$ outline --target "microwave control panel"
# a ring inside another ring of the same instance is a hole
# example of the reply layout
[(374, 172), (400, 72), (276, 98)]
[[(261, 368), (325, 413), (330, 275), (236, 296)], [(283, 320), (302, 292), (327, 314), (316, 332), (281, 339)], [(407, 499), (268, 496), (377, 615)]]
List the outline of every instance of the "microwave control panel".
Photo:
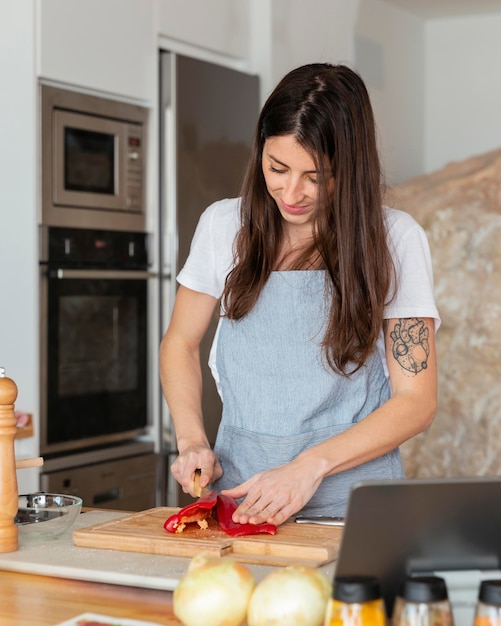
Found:
[(133, 124), (128, 124), (127, 151), (127, 206), (131, 211), (141, 212), (143, 205), (144, 171), (143, 138), (143, 127)]

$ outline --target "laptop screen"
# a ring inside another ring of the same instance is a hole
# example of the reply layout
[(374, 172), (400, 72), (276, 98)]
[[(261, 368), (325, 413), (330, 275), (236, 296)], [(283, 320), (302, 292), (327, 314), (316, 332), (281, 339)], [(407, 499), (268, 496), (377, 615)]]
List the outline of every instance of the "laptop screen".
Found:
[(463, 570), (496, 570), (501, 568), (501, 478), (479, 478), (421, 479), (374, 481), (364, 481), (353, 485), (348, 504), (345, 527), (336, 565), (336, 575), (372, 575), (379, 579), (388, 615), (391, 615), (396, 594), (405, 576), (440, 571)]

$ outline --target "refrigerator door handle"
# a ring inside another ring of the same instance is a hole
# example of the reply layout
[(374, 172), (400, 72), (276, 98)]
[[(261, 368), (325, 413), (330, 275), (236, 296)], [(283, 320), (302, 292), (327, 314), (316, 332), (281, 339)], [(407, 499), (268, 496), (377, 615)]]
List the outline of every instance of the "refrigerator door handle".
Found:
[(177, 244), (177, 240), (174, 232), (164, 232), (163, 238), (164, 254), (163, 258), (162, 277), (167, 277), (165, 276), (172, 277), (176, 264)]
[(177, 224), (177, 203), (178, 199), (177, 188), (177, 155), (176, 151), (177, 139), (176, 119), (177, 115), (176, 104), (176, 70), (175, 55), (163, 52), (161, 56), (162, 71), (164, 75), (162, 91), (163, 98), (162, 103), (162, 112), (163, 116), (161, 141), (162, 145), (162, 205), (161, 209), (162, 215), (162, 234), (163, 244), (162, 273), (172, 275), (176, 273), (178, 251)]

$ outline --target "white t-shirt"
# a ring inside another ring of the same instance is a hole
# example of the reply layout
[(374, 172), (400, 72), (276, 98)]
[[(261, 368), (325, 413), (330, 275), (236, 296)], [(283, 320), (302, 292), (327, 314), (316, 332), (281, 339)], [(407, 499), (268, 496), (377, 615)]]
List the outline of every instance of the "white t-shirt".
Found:
[[(385, 319), (418, 317), (434, 318), (436, 331), (440, 324), (440, 318), (435, 302), (433, 290), (433, 273), (429, 246), (425, 232), (412, 216), (402, 211), (384, 207), (390, 251), (395, 265), (398, 289), (392, 301), (385, 309), (384, 315)], [(234, 198), (219, 201), (212, 204), (202, 213), (192, 241), (189, 256), (177, 277), (179, 283), (192, 290), (207, 294), (219, 299), (223, 291), (226, 277), (233, 266), (233, 246), (236, 235), (240, 227), (240, 199)], [(218, 383), (217, 367), (215, 359), (217, 339), (216, 333), (209, 361), (216, 383)], [(377, 346), (388, 375), (382, 331)]]

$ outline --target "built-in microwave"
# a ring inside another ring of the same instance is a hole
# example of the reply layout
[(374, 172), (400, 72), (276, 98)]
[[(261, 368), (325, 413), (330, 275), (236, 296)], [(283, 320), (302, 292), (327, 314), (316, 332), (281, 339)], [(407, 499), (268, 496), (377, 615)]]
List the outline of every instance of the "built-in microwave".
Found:
[(47, 226), (93, 228), (128, 231), (145, 231), (146, 132), (148, 117), (148, 107), (42, 84), (41, 88), (41, 172), (42, 190), (41, 223)]

